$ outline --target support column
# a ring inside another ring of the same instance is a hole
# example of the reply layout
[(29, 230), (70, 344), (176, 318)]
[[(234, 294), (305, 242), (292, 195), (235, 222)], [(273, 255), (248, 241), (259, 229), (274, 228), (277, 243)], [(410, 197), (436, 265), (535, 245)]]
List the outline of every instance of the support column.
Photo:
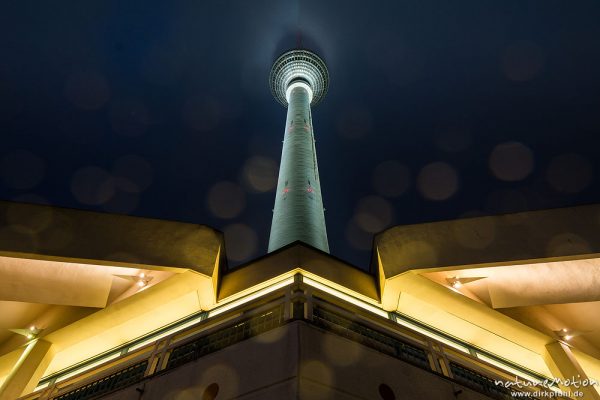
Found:
[[(547, 352), (549, 357), (546, 361), (551, 371), (563, 380), (574, 380), (583, 382), (588, 379), (587, 375), (578, 362), (567, 345), (561, 342), (556, 341), (546, 345)], [(600, 395), (593, 386), (582, 386), (578, 388), (572, 385), (568, 386), (562, 385), (561, 389), (571, 392), (578, 391), (583, 393), (583, 399), (600, 400)]]
[(24, 395), (33, 391), (49, 365), (54, 355), (51, 343), (41, 339), (33, 339), (27, 346), (0, 389), (0, 400), (16, 399)]

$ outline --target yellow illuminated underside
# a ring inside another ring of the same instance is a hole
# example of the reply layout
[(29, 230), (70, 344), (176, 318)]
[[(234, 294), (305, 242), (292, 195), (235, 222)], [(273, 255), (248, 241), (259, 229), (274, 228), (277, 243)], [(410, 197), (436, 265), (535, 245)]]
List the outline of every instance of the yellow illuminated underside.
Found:
[[(188, 272), (171, 278), (162, 285), (162, 291), (158, 292), (159, 287), (131, 298), (119, 307), (110, 307), (49, 335), (46, 339), (62, 344), (44, 376), (47, 376), (70, 367), (97, 355), (138, 339), (148, 333), (154, 331), (204, 309), (200, 305), (198, 283), (205, 283), (197, 273)], [(242, 291), (220, 301), (209, 309), (209, 318), (254, 300), (278, 289), (293, 284), (296, 273), (306, 276), (305, 283), (341, 298), (368, 311), (387, 318), (387, 314), (376, 301), (298, 268)], [(158, 340), (158, 336), (154, 336), (137, 344), (134, 349)], [(199, 321), (192, 321), (184, 325), (178, 326), (177, 331)], [(171, 334), (171, 329), (161, 335)], [(194, 279), (198, 282), (194, 288)]]
[[(271, 279), (243, 290), (207, 307), (201, 299), (211, 298), (206, 292), (213, 292), (214, 286), (211, 278), (190, 271), (174, 276), (146, 291), (107, 308), (49, 335), (45, 339), (57, 345), (57, 353), (47, 370), (45, 376), (55, 373), (102, 353), (131, 342), (142, 339), (134, 348), (139, 348), (158, 340), (158, 335), (143, 340), (144, 336), (200, 311), (204, 310), (211, 317), (253, 301), (274, 291), (293, 284), (295, 274), (301, 274), (304, 283), (318, 290), (328, 293), (380, 317), (389, 318), (389, 314), (378, 301), (351, 290), (341, 285), (299, 268), (295, 268)], [(482, 323), (494, 320), (496, 311), (478, 308), (474, 313), (471, 304), (464, 304), (469, 300), (445, 290), (439, 291), (430, 285), (436, 285), (425, 278), (407, 274), (407, 280), (391, 282), (399, 292), (395, 310), (433, 328), (443, 327), (443, 332), (464, 342), (460, 344), (434, 332), (399, 320), (399, 323), (465, 353), (469, 350), (467, 343), (545, 376), (553, 375), (544, 361), (544, 355), (538, 346), (551, 340), (540, 333), (503, 316), (492, 329), (486, 329)], [(582, 365), (593, 376), (600, 376), (600, 363), (595, 359), (581, 355)], [(193, 320), (160, 334), (163, 336), (185, 328), (199, 321)], [(9, 360), (3, 356), (0, 360), (0, 380), (7, 372), (7, 368), (2, 369), (2, 359)]]

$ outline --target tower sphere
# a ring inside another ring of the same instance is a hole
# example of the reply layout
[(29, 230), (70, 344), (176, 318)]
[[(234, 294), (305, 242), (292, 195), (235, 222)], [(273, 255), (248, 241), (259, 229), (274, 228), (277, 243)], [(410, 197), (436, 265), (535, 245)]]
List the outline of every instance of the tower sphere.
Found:
[(327, 92), (329, 83), (329, 74), (325, 62), (312, 51), (298, 49), (285, 52), (275, 61), (271, 70), (269, 79), (271, 91), (274, 97), (285, 107), (288, 105), (287, 94), (289, 88), (294, 85), (308, 86), (312, 106), (318, 104), (323, 98)]

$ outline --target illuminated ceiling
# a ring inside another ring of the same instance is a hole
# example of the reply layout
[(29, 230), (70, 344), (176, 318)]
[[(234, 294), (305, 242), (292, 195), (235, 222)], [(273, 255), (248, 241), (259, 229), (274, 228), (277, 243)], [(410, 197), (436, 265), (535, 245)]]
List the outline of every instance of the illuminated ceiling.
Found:
[(0, 257), (0, 307), (2, 311), (0, 319), (0, 355), (27, 341), (26, 337), (10, 330), (27, 329), (32, 325), (48, 334), (77, 320), (146, 289), (172, 276), (174, 272), (162, 271), (151, 271), (134, 267), (130, 268), (4, 257)]
[[(491, 267), (453, 269), (449, 268), (442, 271), (428, 272), (424, 270), (419, 272), (425, 277), (499, 311), (508, 316), (552, 337), (559, 338), (565, 328), (571, 335), (569, 343), (589, 354), (600, 357), (600, 322), (597, 317), (600, 313), (600, 259), (585, 259), (544, 263)], [(459, 289), (450, 288), (447, 278), (458, 278), (461, 282), (474, 277), (482, 279), (464, 282)]]

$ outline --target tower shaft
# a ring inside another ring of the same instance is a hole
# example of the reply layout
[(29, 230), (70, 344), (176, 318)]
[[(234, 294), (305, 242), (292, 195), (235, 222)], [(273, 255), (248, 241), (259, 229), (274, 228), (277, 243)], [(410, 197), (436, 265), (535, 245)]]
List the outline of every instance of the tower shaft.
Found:
[(268, 251), (271, 252), (297, 240), (302, 241), (325, 252), (329, 251), (319, 177), (310, 105), (311, 101), (310, 95), (307, 87), (300, 85), (289, 89), (288, 106), (281, 161), (274, 209)]

